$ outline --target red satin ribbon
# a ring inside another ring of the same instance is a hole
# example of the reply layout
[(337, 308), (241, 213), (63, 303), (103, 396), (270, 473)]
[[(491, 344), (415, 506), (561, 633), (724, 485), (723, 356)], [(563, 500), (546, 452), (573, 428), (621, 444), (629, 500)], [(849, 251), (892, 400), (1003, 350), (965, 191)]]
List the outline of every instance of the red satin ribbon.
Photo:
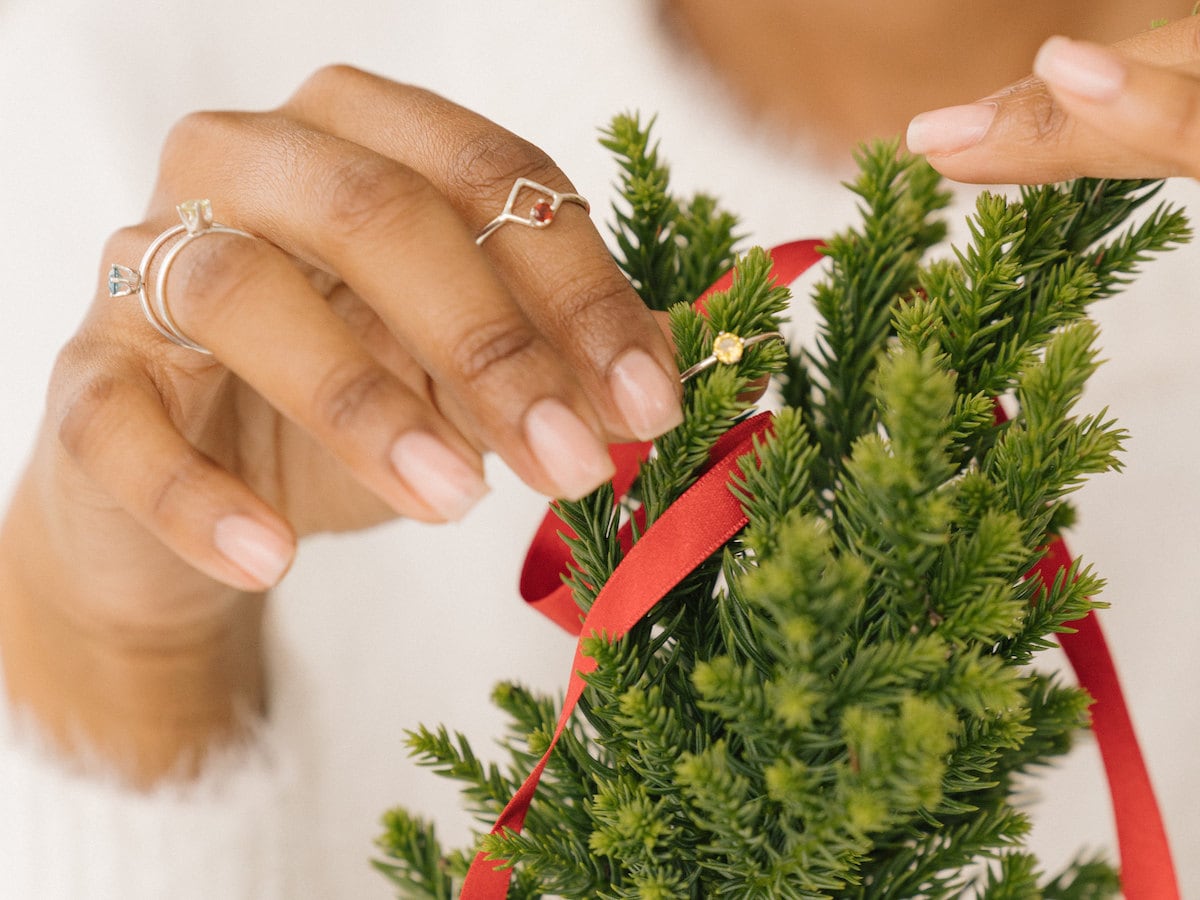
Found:
[[(528, 604), (573, 634), (579, 634), (583, 616), (572, 596), (570, 588), (562, 582), (570, 557), (559, 534), (574, 538), (574, 532), (551, 510), (543, 519), (532, 541), (524, 563), (520, 579), (520, 593)], [(773, 278), (779, 283), (788, 285), (821, 259), (821, 241), (803, 240), (781, 245), (771, 250)], [(612, 481), (615, 498), (623, 497), (634, 483), (639, 464), (648, 456), (652, 443), (613, 444), (608, 449), (617, 471)], [(732, 285), (733, 273), (731, 269), (702, 294), (692, 305), (704, 313), (707, 298), (715, 293), (726, 290)], [(632, 528), (627, 525), (617, 534), (622, 546), (627, 552), (632, 541)], [(661, 598), (656, 596), (650, 605)]]
[[(1110, 650), (1095, 610), (1070, 625), (1076, 631), (1059, 635), (1059, 642), (1076, 674), (1079, 685), (1092, 695), (1091, 722), (1106, 772), (1117, 834), (1123, 892), (1126, 900), (1178, 900), (1181, 896), (1166, 830)], [(1060, 573), (1068, 571), (1073, 561), (1065, 542), (1056, 536), (1048, 545), (1045, 554), (1028, 575), (1038, 577), (1048, 590)], [(1003, 422), (1004, 414), (997, 404), (997, 418)]]
[[(521, 590), (528, 603), (574, 634), (620, 637), (645, 616), (662, 597), (748, 523), (728, 485), (740, 457), (754, 450), (754, 437), (769, 429), (770, 414), (761, 414), (732, 428), (713, 448), (708, 471), (651, 525), (632, 548), (629, 525), (619, 535), (627, 552), (583, 619), (561, 577), (568, 569), (570, 554), (558, 533), (570, 531), (553, 512), (548, 513), (535, 536), (521, 578)], [(1122, 883), (1127, 900), (1178, 900), (1179, 894), (1166, 833), (1110, 654), (1094, 612), (1074, 624), (1078, 633), (1063, 635), (1061, 642), (1083, 687), (1096, 699), (1091, 714), (1112, 794), (1122, 866)], [(548, 760), (586, 685), (582, 676), (595, 669), (595, 660), (583, 654), (581, 643), (577, 645), (571, 676), (555, 733), (546, 752), (502, 812), (491, 833), (520, 830)], [(512, 872), (478, 853), (462, 887), (461, 900), (505, 900)], [(799, 241), (772, 249), (775, 277), (787, 284), (820, 259), (820, 241)], [(609, 448), (618, 469), (613, 484), (618, 498), (629, 490), (649, 444), (626, 444)], [(1056, 538), (1032, 573), (1048, 585), (1072, 561), (1062, 541)], [(730, 286), (732, 274), (721, 279), (695, 302), (701, 311), (709, 294)]]
[[(736, 426), (727, 434), (723, 453), (706, 473), (653, 523), (628, 553), (601, 590), (579, 629), (582, 635), (621, 636), (642, 619), (655, 603), (745, 526), (746, 519), (734, 494), (729, 489), (729, 480), (741, 456), (753, 450), (753, 438), (768, 428), (772, 417), (765, 412)], [(578, 645), (562, 709), (551, 743), (525, 782), (504, 809), (491, 832), (498, 835), (508, 828), (519, 832), (545, 766), (584, 689), (583, 675), (595, 670), (596, 661), (583, 653), (582, 644)], [(487, 860), (481, 851), (473, 863), (462, 888), (462, 900), (503, 900), (512, 873)]]

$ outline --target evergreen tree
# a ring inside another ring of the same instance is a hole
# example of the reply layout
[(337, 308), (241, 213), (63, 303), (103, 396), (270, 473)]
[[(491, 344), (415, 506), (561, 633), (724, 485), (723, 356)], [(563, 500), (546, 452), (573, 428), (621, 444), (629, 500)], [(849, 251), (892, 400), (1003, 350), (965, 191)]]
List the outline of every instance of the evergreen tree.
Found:
[[(516, 866), (510, 897), (625, 898), (1102, 898), (1119, 893), (1115, 871), (1100, 859), (1082, 859), (1049, 876), (1022, 846), (1030, 821), (1013, 801), (1018, 779), (1064, 753), (1085, 721), (1089, 697), (1026, 664), (1095, 604), (1102, 580), (1079, 563), (1048, 587), (1024, 577), (1053, 533), (1072, 519), (1068, 496), (1087, 475), (1116, 468), (1124, 432), (1105, 414), (1080, 414), (1075, 406), (1097, 362), (1096, 328), (1086, 316), (1089, 303), (1117, 292), (1147, 257), (1188, 239), (1183, 214), (1164, 205), (1117, 233), (1158, 188), (1147, 182), (1090, 180), (1022, 190), (1014, 200), (985, 192), (970, 220), (970, 244), (946, 260), (922, 261), (946, 231), (937, 216), (949, 199), (932, 169), (880, 142), (859, 154), (862, 223), (827, 242), (828, 273), (813, 295), (821, 322), (814, 351), (788, 353), (780, 342), (758, 343), (737, 365), (713, 367), (686, 384), (684, 423), (657, 442), (657, 453), (641, 470), (635, 492), (651, 524), (693, 481), (714, 442), (745, 412), (747, 388), (767, 373), (783, 371), (785, 404), (754, 462), (745, 459), (734, 485), (750, 524), (617, 641), (588, 637), (586, 651), (598, 661), (574, 719), (552, 756), (522, 834), (482, 837), (482, 847)], [(790, 300), (760, 249), (741, 256), (733, 286), (698, 315), (687, 303), (731, 264), (737, 222), (707, 197), (678, 201), (647, 127), (623, 115), (604, 134), (623, 174), (614, 230), (622, 267), (649, 305), (669, 309), (681, 370), (706, 357), (719, 330), (745, 336), (775, 330)], [(409, 739), (418, 759), (460, 782), (470, 809), (489, 826), (551, 739), (558, 713), (557, 700), (507, 682), (492, 697), (511, 719), (505, 765), (480, 762), (463, 736), (422, 726)], [(446, 852), (428, 823), (399, 808), (387, 813), (378, 863), (407, 898), (454, 898), (476, 848)], [(575, 532), (573, 594), (585, 611), (621, 559), (611, 487), (558, 509)], [(1012, 398), (1018, 411), (1009, 422), (994, 415), (994, 398)]]

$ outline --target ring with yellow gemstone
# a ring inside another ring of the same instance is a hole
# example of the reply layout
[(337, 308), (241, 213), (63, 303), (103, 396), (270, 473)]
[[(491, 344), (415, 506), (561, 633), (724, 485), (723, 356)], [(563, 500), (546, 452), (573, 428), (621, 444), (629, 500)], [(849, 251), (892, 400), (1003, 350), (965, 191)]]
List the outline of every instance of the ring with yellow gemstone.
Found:
[[(136, 270), (119, 264), (113, 264), (109, 270), (108, 287), (110, 298), (121, 298), (137, 293), (146, 319), (159, 333), (175, 344), (205, 354), (212, 354), (209, 350), (185, 335), (171, 316), (166, 298), (166, 282), (168, 273), (179, 253), (188, 243), (207, 234), (223, 233), (252, 238), (248, 233), (213, 221), (212, 206), (208, 199), (183, 201), (176, 208), (182, 223), (163, 232), (149, 246)], [(153, 298), (148, 288), (148, 278), (156, 257), (174, 240), (158, 265)]]
[(679, 380), (684, 383), (696, 375), (718, 364), (727, 365), (735, 364), (741, 360), (746, 349), (769, 340), (786, 340), (780, 332), (766, 332), (743, 338), (733, 333), (721, 331), (717, 333), (713, 341), (711, 354), (682, 372)]

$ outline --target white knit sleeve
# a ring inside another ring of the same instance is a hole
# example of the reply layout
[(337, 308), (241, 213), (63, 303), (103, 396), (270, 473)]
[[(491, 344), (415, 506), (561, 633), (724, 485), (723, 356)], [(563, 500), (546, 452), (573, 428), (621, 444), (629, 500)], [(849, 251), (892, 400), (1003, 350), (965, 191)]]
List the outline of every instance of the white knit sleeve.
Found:
[(116, 780), (78, 772), (46, 750), (30, 728), (0, 722), (0, 898), (16, 900), (149, 900), (205, 898), (271, 900), (306, 896), (294, 863), (305, 856), (290, 847), (288, 801), (295, 769), (284, 757), (267, 729), (242, 746), (219, 753), (198, 780), (162, 786), (148, 793), (123, 788)]

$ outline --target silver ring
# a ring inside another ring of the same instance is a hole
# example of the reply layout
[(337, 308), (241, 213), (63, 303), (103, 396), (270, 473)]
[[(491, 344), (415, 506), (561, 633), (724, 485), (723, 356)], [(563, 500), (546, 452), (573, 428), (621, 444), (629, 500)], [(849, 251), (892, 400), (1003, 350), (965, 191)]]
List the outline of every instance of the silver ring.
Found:
[[(166, 294), (166, 281), (170, 269), (181, 250), (189, 243), (205, 235), (215, 233), (233, 234), (249, 238), (254, 237), (243, 231), (214, 222), (209, 199), (183, 201), (176, 208), (182, 223), (163, 232), (150, 244), (136, 270), (114, 263), (109, 271), (108, 286), (110, 298), (119, 298), (138, 293), (142, 311), (146, 319), (161, 335), (177, 345), (210, 356), (211, 351), (191, 339), (181, 330), (169, 311)], [(158, 267), (153, 299), (149, 293), (147, 277), (155, 258), (172, 239), (176, 242), (170, 246)]]
[(717, 334), (713, 342), (713, 353), (691, 366), (679, 375), (682, 384), (696, 375), (718, 364), (731, 365), (740, 361), (746, 349), (769, 340), (786, 340), (780, 332), (766, 332), (743, 338), (735, 334), (721, 331)]
[[(510, 222), (536, 228), (547, 228), (553, 221), (561, 205), (565, 202), (573, 203), (582, 207), (586, 212), (590, 212), (590, 205), (586, 199), (579, 194), (567, 192), (557, 192), (544, 185), (522, 177), (517, 179), (512, 188), (502, 211), (479, 232), (475, 239), (476, 245), (482, 245), (491, 235), (505, 224)], [(522, 190), (531, 190), (537, 195), (527, 215), (522, 216), (514, 212), (514, 207)]]

